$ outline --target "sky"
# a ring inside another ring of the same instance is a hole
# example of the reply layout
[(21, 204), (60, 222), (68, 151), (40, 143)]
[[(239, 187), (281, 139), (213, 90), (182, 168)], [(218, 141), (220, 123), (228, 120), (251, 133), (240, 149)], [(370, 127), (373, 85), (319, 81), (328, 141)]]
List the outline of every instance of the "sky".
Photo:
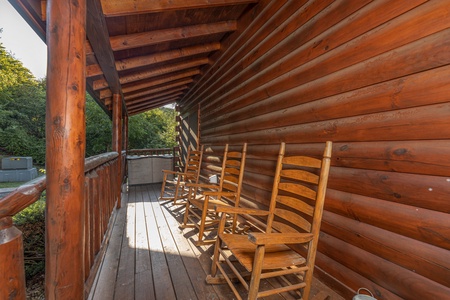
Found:
[(28, 68), (37, 79), (43, 78), (46, 76), (47, 54), (46, 45), (16, 11), (7, 0), (0, 0), (0, 28), (3, 28), (3, 31), (0, 35), (0, 41), (6, 49), (12, 53), (15, 58), (21, 61), (26, 68)]

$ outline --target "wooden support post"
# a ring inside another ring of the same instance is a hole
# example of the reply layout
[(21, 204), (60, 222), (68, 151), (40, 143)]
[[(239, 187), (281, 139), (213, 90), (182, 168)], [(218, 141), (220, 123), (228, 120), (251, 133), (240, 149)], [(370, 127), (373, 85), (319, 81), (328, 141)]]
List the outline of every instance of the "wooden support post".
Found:
[(46, 299), (83, 299), (84, 295), (84, 170), (85, 144), (85, 95), (86, 91), (85, 78), (86, 0), (48, 0), (47, 5), (47, 37), (48, 55), (47, 78), (46, 145), (47, 192), (46, 213), (46, 274), (45, 278), (46, 286)]
[(123, 150), (128, 151), (128, 115), (124, 115), (123, 123), (124, 121), (123, 130)]
[(5, 217), (0, 219), (0, 260), (1, 264), (0, 281), (0, 299), (9, 299), (26, 300), (26, 294), (24, 264), (22, 233), (17, 228), (12, 225), (12, 217)]
[(113, 94), (113, 116), (112, 123), (113, 121), (112, 138), (112, 144), (113, 151), (119, 152), (119, 157), (118, 161), (117, 170), (120, 174), (117, 181), (117, 208), (121, 208), (121, 188), (123, 176), (122, 175), (122, 154), (121, 156), (122, 150), (122, 100), (120, 94)]

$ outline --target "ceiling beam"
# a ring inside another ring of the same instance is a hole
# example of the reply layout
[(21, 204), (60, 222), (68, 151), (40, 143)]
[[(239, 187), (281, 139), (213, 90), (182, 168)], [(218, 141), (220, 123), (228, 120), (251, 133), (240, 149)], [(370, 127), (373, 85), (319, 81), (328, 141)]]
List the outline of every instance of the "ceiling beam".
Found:
[(184, 94), (185, 90), (189, 87), (187, 86), (180, 86), (182, 87), (177, 87), (172, 89), (156, 93), (153, 94), (147, 97), (131, 100), (126, 101), (128, 107), (128, 105), (133, 105), (139, 103), (145, 102), (146, 101), (168, 96), (174, 96), (180, 94)]
[[(120, 78), (120, 83), (123, 84), (145, 79), (170, 73), (204, 65), (210, 63), (209, 58), (199, 58), (184, 62), (167, 65), (153, 69), (148, 71), (144, 71), (124, 76)], [(100, 79), (93, 82), (93, 86), (94, 90), (104, 89), (108, 87), (107, 81), (103, 79)]]
[(170, 96), (158, 98), (151, 101), (141, 103), (137, 104), (129, 105), (128, 108), (131, 109), (135, 110), (139, 108), (146, 107), (155, 103), (171, 100), (172, 102), (174, 98), (175, 99), (180, 98), (180, 95), (170, 95)]
[[(126, 59), (116, 61), (115, 66), (118, 71), (122, 71), (145, 66), (149, 66), (158, 63), (164, 62), (175, 59), (182, 58), (205, 53), (209, 53), (215, 51), (220, 50), (220, 42), (215, 42), (217, 43), (212, 43), (199, 45), (172, 50), (164, 52), (147, 55)], [(104, 74), (103, 73), (99, 65), (95, 64), (86, 67), (86, 77), (91, 77), (96, 76)]]
[(187, 78), (189, 79), (185, 79), (172, 82), (172, 83), (157, 87), (156, 87), (146, 90), (136, 93), (130, 95), (126, 95), (126, 100), (129, 100), (138, 98), (143, 96), (147, 96), (149, 94), (158, 92), (166, 90), (174, 87), (183, 86), (193, 82), (194, 80), (191, 78)]
[[(186, 86), (177, 87), (172, 89), (161, 92), (156, 93), (142, 98), (125, 101), (128, 107), (128, 104), (132, 104), (145, 101), (154, 99), (160, 97), (165, 96), (170, 94), (174, 94), (178, 92), (184, 93), (184, 91), (188, 88), (187, 84)], [(112, 103), (112, 98), (109, 98), (104, 100), (107, 105), (108, 105)]]
[(225, 21), (214, 23), (204, 24), (189, 26), (167, 29), (157, 30), (125, 35), (115, 36), (111, 37), (110, 40), (111, 47), (113, 51), (125, 50), (135, 48), (153, 45), (163, 43), (203, 36), (234, 31), (237, 29), (237, 21)]
[(95, 53), (100, 66), (108, 83), (108, 86), (113, 93), (121, 96), (123, 108), (126, 110), (120, 83), (118, 73), (115, 67), (115, 61), (109, 41), (109, 35), (104, 16), (101, 7), (100, 0), (92, 0), (87, 2), (86, 27), (86, 32), (90, 43)]
[[(132, 92), (148, 88), (162, 84), (171, 82), (180, 79), (191, 77), (197, 75), (201, 73), (199, 69), (191, 69), (184, 72), (172, 74), (160, 77), (156, 77), (155, 79), (145, 81), (138, 84), (130, 85), (121, 87), (124, 94)], [(100, 91), (100, 98), (102, 99), (107, 98), (112, 96), (112, 92), (109, 89)]]
[(178, 10), (197, 9), (221, 6), (228, 6), (255, 3), (259, 0), (192, 0), (188, 1), (184, 0), (171, 0), (159, 1), (137, 0), (102, 0), (103, 11), (107, 17), (120, 16), (133, 14), (152, 13), (173, 10)]
[(175, 102), (180, 99), (176, 97), (175, 98), (166, 100), (165, 101), (153, 103), (149, 104), (149, 106), (139, 109), (133, 110), (132, 115), (134, 115), (140, 113), (157, 108)]

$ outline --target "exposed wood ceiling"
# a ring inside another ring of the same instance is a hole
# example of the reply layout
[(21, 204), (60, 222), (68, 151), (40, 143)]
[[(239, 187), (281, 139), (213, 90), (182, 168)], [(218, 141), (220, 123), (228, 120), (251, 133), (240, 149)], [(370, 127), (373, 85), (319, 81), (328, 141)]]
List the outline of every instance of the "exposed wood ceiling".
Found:
[[(221, 43), (227, 35), (237, 30), (240, 16), (259, 0), (87, 0), (86, 78), (88, 91), (107, 112), (111, 113), (112, 94), (122, 94), (128, 115), (133, 115), (180, 100), (201, 77), (207, 67), (214, 63), (212, 59), (214, 52), (221, 50)], [(38, 0), (9, 0), (18, 11), (44, 41), (46, 28), (46, 1)]]

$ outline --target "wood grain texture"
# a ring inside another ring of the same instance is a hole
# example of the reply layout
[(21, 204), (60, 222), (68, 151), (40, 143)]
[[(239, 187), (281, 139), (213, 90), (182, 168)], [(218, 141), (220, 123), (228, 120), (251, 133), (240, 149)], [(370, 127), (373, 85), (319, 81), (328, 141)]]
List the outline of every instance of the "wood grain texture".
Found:
[(134, 14), (151, 13), (163, 11), (177, 10), (196, 9), (206, 8), (216, 6), (222, 6), (237, 5), (257, 2), (257, 0), (212, 0), (207, 1), (203, 0), (197, 0), (188, 2), (181, 0), (175, 1), (160, 1), (156, 2), (140, 1), (103, 1), (102, 4), (105, 15), (109, 17), (114, 16), (127, 15)]
[(46, 145), (47, 195), (46, 206), (46, 274), (45, 278), (46, 292), (46, 299), (61, 299), (65, 298), (80, 299), (84, 298), (84, 265), (83, 261), (84, 245), (84, 167), (85, 145), (85, 98), (86, 88), (84, 75), (85, 71), (85, 41), (86, 1), (50, 1), (48, 5), (48, 30), (47, 40), (49, 59), (48, 63), (47, 86), (46, 132), (48, 137)]
[[(194, 113), (192, 107), (201, 104), (201, 143), (217, 147), (226, 143), (249, 143), (246, 171), (244, 178), (241, 203), (252, 208), (266, 208), (269, 202), (277, 143), (288, 142), (288, 152), (294, 154), (304, 151), (313, 156), (318, 156), (318, 144), (326, 140), (333, 140), (334, 146), (331, 171), (322, 230), (326, 241), (319, 243), (318, 274), (343, 295), (350, 299), (359, 287), (366, 286), (374, 292), (377, 299), (411, 299), (420, 293), (425, 298), (444, 297), (449, 283), (448, 248), (448, 166), (449, 114), (449, 9), (448, 2), (432, 2), (419, 0), (399, 3), (388, 1), (342, 2), (311, 1), (306, 4), (271, 2), (253, 18), (254, 22), (238, 37), (231, 35), (217, 55), (223, 55), (204, 71), (205, 76), (198, 81), (180, 102), (182, 115), (186, 117)], [(260, 22), (262, 17), (270, 28)], [(361, 271), (359, 266), (365, 266), (368, 270)]]

